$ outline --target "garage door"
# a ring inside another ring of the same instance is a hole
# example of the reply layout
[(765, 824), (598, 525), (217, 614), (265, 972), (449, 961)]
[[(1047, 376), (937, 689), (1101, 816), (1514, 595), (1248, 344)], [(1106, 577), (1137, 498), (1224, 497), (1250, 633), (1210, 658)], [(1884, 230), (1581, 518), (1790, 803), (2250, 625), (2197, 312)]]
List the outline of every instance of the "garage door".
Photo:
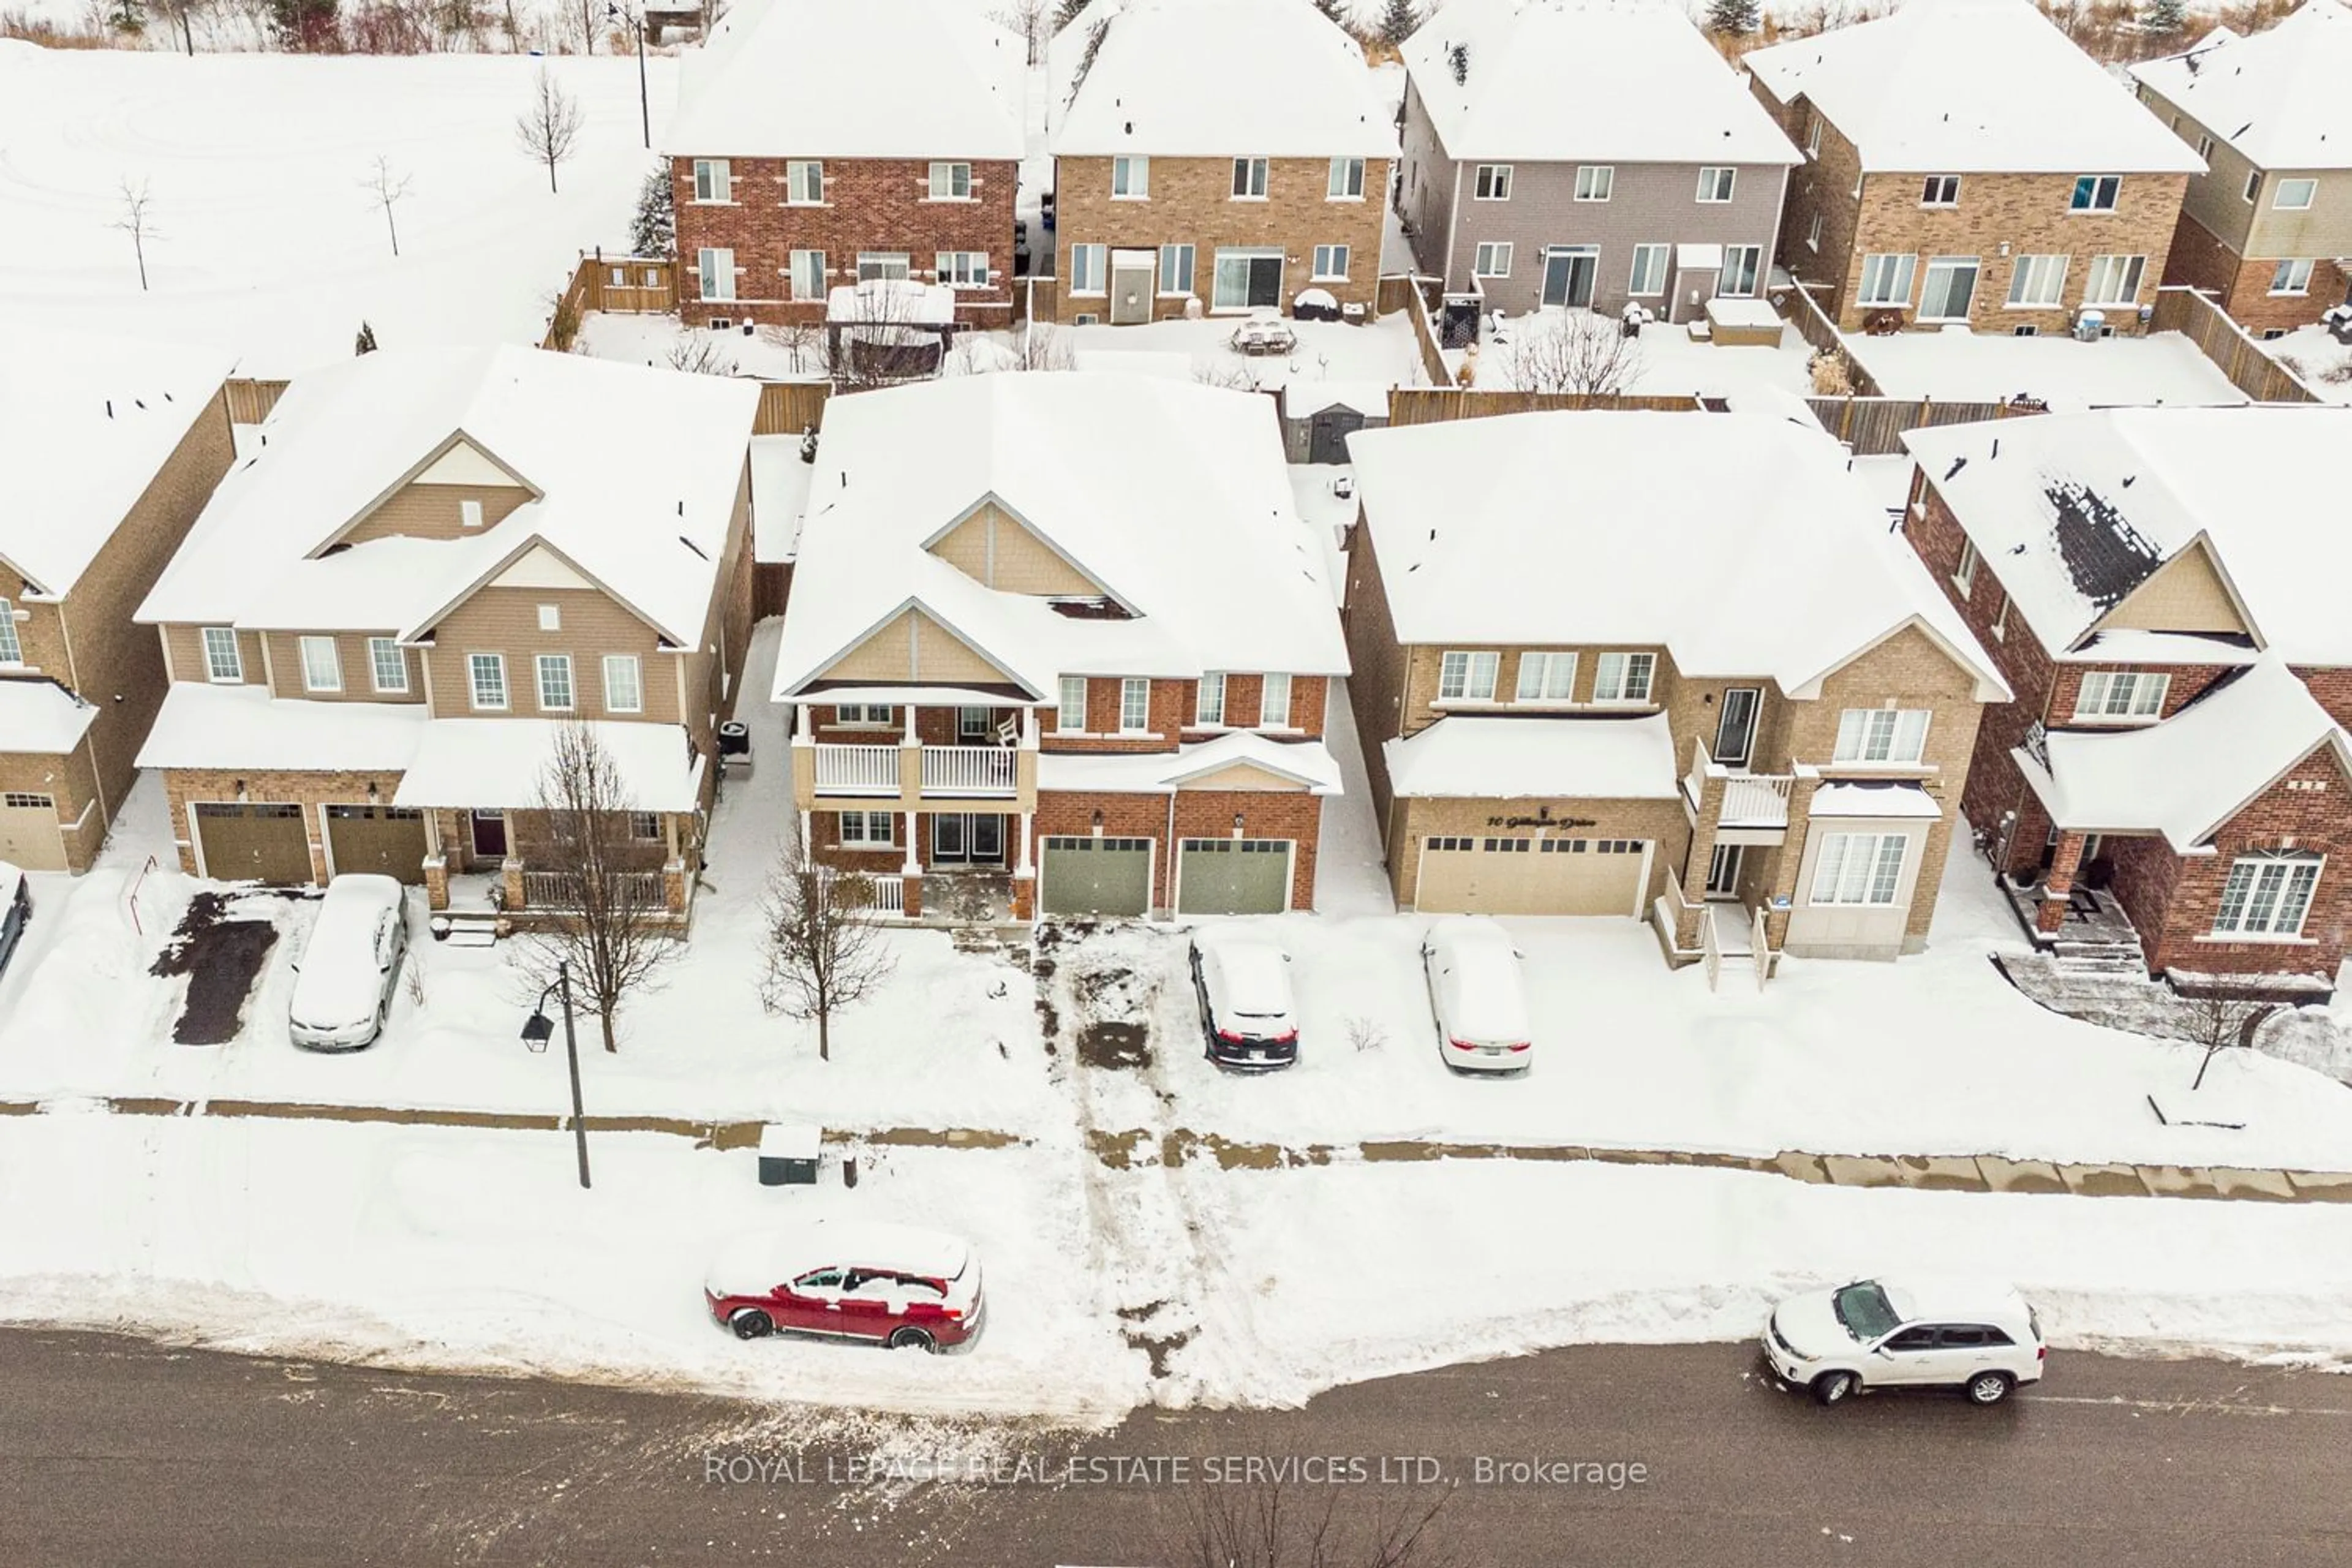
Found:
[(54, 797), (45, 793), (8, 792), (0, 795), (0, 858), (26, 870), (59, 871), (67, 869), (68, 864)]
[(1280, 913), (1288, 907), (1293, 841), (1286, 839), (1184, 839), (1181, 846), (1178, 912), (1183, 914)]
[(1147, 838), (1075, 837), (1046, 837), (1042, 849), (1040, 910), (1048, 915), (1093, 913), (1139, 917), (1148, 912), (1150, 902), (1151, 841)]
[(1501, 914), (1633, 916), (1648, 844), (1639, 840), (1473, 837), (1433, 837), (1423, 839), (1415, 901), (1419, 910)]
[(326, 808), (327, 828), (334, 873), (369, 872), (388, 875), (412, 886), (421, 884), (427, 843), (423, 811), (385, 806), (331, 805)]
[(301, 805), (296, 805), (205, 803), (194, 806), (205, 874), (217, 880), (253, 880), (281, 884), (308, 883), (313, 879)]

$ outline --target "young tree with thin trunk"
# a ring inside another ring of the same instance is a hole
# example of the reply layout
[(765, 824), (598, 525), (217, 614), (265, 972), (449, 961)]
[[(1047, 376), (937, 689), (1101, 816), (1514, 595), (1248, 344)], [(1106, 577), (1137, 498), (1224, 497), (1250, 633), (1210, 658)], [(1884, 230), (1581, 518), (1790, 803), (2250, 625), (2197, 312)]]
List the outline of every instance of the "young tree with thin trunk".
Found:
[(661, 972), (682, 950), (664, 894), (663, 844), (638, 838), (632, 826), (638, 812), (634, 793), (616, 759), (584, 722), (572, 721), (557, 730), (551, 755), (541, 773), (534, 803), (545, 840), (531, 844), (527, 860), (532, 870), (556, 873), (564, 895), (556, 906), (532, 909), (544, 923), (525, 942), (523, 965), (534, 987), (553, 982), (559, 963), (569, 964), (575, 1000), (600, 1017), (605, 1050), (616, 1052), (615, 1022), (622, 1005), (652, 987)]
[(2191, 1090), (2200, 1089), (2215, 1058), (2225, 1049), (2250, 1047), (2255, 1031), (2277, 1006), (2259, 987), (2238, 978), (2214, 975), (2197, 980), (2192, 990), (2179, 996), (2182, 1024), (2190, 1041), (2203, 1052)]
[(577, 101), (559, 86), (543, 63), (536, 74), (531, 100), (516, 121), (517, 140), (521, 148), (547, 167), (551, 193), (558, 192), (557, 167), (573, 154), (584, 120)]
[(1586, 314), (1570, 314), (1557, 318), (1522, 318), (1501, 352), (1513, 384), (1523, 391), (1606, 395), (1624, 393), (1638, 377), (1642, 363), (1637, 339), (1627, 336), (1620, 321)]
[(764, 957), (758, 994), (768, 1012), (816, 1024), (820, 1060), (829, 1060), (829, 1027), (834, 1013), (870, 997), (887, 979), (896, 966), (885, 931), (874, 919), (876, 889), (869, 876), (817, 863), (797, 841), (788, 846), (771, 876), (762, 906)]
[(412, 182), (412, 175), (395, 174), (391, 170), (387, 156), (379, 153), (374, 160), (372, 172), (361, 184), (369, 191), (385, 216), (392, 254), (395, 258), (400, 255), (394, 213), (395, 204), (406, 195)]
[(1455, 1559), (1438, 1533), (1438, 1518), (1454, 1496), (1449, 1487), (1407, 1496), (1400, 1504), (1385, 1501), (1370, 1488), (1331, 1485), (1310, 1496), (1298, 1494), (1277, 1482), (1197, 1485), (1181, 1495), (1174, 1520), (1162, 1523), (1153, 1558), (1171, 1568), (1446, 1568)]
[(147, 184), (143, 180), (134, 185), (127, 177), (120, 184), (121, 214), (110, 226), (130, 235), (132, 240), (142, 289), (147, 292), (149, 284), (144, 259), (144, 246), (148, 241), (163, 237), (155, 226), (150, 213), (151, 199)]

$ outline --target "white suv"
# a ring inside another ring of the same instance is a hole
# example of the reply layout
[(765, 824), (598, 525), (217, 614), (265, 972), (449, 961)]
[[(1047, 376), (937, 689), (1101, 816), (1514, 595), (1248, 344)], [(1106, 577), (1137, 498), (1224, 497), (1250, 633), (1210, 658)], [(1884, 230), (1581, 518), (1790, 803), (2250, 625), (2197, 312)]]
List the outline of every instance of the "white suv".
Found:
[(2000, 1404), (2019, 1385), (2041, 1380), (2047, 1351), (2032, 1310), (2012, 1287), (1979, 1281), (1916, 1276), (1860, 1281), (1790, 1299), (1773, 1311), (1763, 1338), (1764, 1355), (1775, 1377), (1787, 1385), (1807, 1389), (1822, 1405), (1836, 1405), (1855, 1393), (1885, 1387), (1946, 1387), (1960, 1389), (1978, 1406)]

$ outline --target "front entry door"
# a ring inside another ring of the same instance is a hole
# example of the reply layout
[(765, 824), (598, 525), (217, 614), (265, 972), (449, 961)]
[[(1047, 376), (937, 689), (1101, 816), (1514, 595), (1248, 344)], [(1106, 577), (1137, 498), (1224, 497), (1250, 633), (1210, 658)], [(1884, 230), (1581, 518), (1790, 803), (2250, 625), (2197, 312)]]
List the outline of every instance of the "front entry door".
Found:
[(931, 817), (933, 830), (932, 860), (935, 864), (1001, 865), (1004, 857), (1003, 817), (996, 814), (934, 813)]
[(1142, 324), (1152, 320), (1158, 253), (1148, 250), (1115, 250), (1110, 257), (1111, 300), (1109, 320), (1111, 325)]
[(1760, 688), (1729, 688), (1724, 691), (1714, 754), (1715, 760), (1728, 766), (1746, 766), (1750, 760), (1755, 724), (1759, 704)]
[(1547, 253), (1541, 301), (1544, 305), (1582, 309), (1591, 307), (1597, 271), (1598, 251), (1595, 247), (1554, 247)]
[(1706, 896), (1711, 899), (1737, 898), (1744, 846), (1717, 844), (1713, 849), (1706, 890)]
[(505, 812), (477, 809), (471, 813), (471, 835), (473, 853), (478, 859), (503, 859), (509, 852)]

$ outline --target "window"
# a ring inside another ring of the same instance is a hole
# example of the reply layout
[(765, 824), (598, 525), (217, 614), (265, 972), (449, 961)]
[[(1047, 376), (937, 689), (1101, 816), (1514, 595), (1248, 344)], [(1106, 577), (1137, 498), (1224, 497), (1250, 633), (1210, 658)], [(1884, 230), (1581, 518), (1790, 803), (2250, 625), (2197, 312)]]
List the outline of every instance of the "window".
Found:
[(640, 661), (635, 655), (607, 655), (603, 658), (603, 680), (605, 710), (616, 713), (635, 713), (642, 711), (643, 699)]
[(1160, 246), (1159, 263), (1159, 292), (1169, 295), (1183, 295), (1192, 293), (1194, 288), (1195, 247), (1190, 244)]
[(1313, 276), (1316, 279), (1345, 280), (1348, 276), (1349, 258), (1349, 247), (1343, 245), (1318, 245), (1313, 251)]
[(2258, 169), (2250, 172), (2242, 192), (2242, 199), (2249, 204), (2254, 203), (2259, 194), (2263, 177), (2262, 171)]
[(871, 848), (886, 848), (893, 847), (894, 813), (887, 811), (868, 811), (853, 810), (838, 813), (838, 841), (845, 846), (856, 846)]
[(0, 664), (19, 664), (23, 662), (21, 642), (15, 625), (13, 605), (6, 599), (0, 599)]
[(1824, 835), (1816, 864), (1810, 902), (1815, 905), (1890, 906), (1894, 905), (1908, 848), (1908, 836), (1901, 834), (1832, 834)]
[(2268, 292), (2274, 295), (2301, 295), (2308, 293), (2315, 263), (2312, 258), (2282, 260), (2276, 265)]
[(2289, 178), (2280, 180), (2274, 193), (2273, 204), (2273, 209), (2291, 210), (2307, 210), (2313, 207), (2317, 182), (2311, 178)]
[(1952, 207), (1958, 205), (1960, 182), (1960, 176), (1946, 174), (1938, 175), (1930, 174), (1924, 178), (1920, 205), (1934, 207)]
[(467, 498), (459, 500), (461, 527), (469, 530), (480, 529), (485, 523), (484, 504), (479, 499)]
[(335, 639), (330, 636), (304, 636), (298, 640), (305, 689), (315, 692), (341, 692), (342, 686), (338, 648)]
[(2213, 933), (2293, 937), (2298, 934), (2311, 903), (2323, 862), (2319, 856), (2303, 853), (2266, 852), (2239, 858), (2231, 866), (2213, 927)]
[(2076, 178), (2070, 200), (2070, 210), (2076, 213), (2094, 212), (2097, 213), (2113, 212), (2116, 208), (2121, 177), (2111, 175), (2084, 175)]
[(1921, 762), (1929, 717), (1928, 710), (1887, 709), (1849, 710), (1843, 710), (1832, 760), (1838, 763), (1885, 763), (1916, 764)]
[(2166, 673), (2090, 671), (2084, 674), (2075, 703), (2076, 719), (2154, 718), (2160, 715), (2170, 679)]
[(1518, 667), (1516, 697), (1519, 702), (1563, 702), (1572, 699), (1577, 659), (1575, 653), (1522, 653)]
[(1222, 673), (1212, 672), (1203, 674), (1197, 682), (1195, 724), (1204, 726), (1222, 726), (1224, 722), (1225, 676)]
[(822, 205), (824, 200), (824, 184), (822, 163), (815, 161), (789, 161), (787, 164), (787, 202), (792, 205)]
[(1717, 296), (1728, 298), (1749, 298), (1757, 294), (1760, 270), (1761, 247), (1754, 245), (1727, 245), (1723, 252), (1723, 266), (1718, 277)]
[(1636, 296), (1655, 296), (1664, 293), (1671, 246), (1662, 243), (1647, 243), (1634, 246), (1628, 293)]
[(1822, 121), (1818, 114), (1809, 115), (1805, 153), (1807, 158), (1818, 158), (1822, 141)]
[(1118, 156), (1112, 160), (1112, 195), (1115, 199), (1147, 199), (1149, 195), (1149, 158), (1145, 156)]
[(1071, 246), (1070, 286), (1072, 293), (1100, 294), (1107, 291), (1107, 246), (1098, 244)]
[(1819, 209), (1811, 214), (1808, 225), (1806, 242), (1809, 249), (1819, 251), (1823, 225), (1823, 215)]
[(731, 183), (729, 161), (721, 159), (696, 159), (692, 165), (694, 194), (693, 200), (698, 203), (729, 203), (731, 199)]
[(0, 792), (0, 805), (14, 809), (55, 809), (55, 797), (49, 794), (19, 791)]
[(2197, 139), (2196, 144), (2199, 159), (2210, 162), (2210, 157), (2215, 142), (2211, 134), (2200, 133)]
[(1149, 702), (1150, 682), (1144, 678), (1125, 678), (1121, 684), (1120, 710), (1120, 729), (1123, 733), (1149, 732)]
[(1649, 700), (1655, 658), (1651, 653), (1602, 653), (1597, 660), (1593, 699), (1597, 702), (1643, 703)]
[(1480, 164), (1475, 166), (1474, 184), (1474, 199), (1485, 201), (1506, 201), (1509, 199), (1512, 181), (1513, 165), (1505, 164)]
[(1495, 696), (1500, 655), (1491, 652), (1447, 652), (1442, 654), (1439, 700), (1491, 701)]
[(559, 605), (543, 604), (537, 606), (537, 627), (543, 632), (555, 632), (561, 630), (561, 609)]
[(541, 654), (536, 658), (539, 708), (548, 711), (569, 711), (573, 706), (573, 686), (572, 659), (567, 654)]
[(1580, 202), (1605, 202), (1609, 200), (1613, 187), (1613, 165), (1580, 165), (1577, 167), (1574, 200)]
[(1235, 199), (1265, 199), (1268, 188), (1268, 160), (1265, 158), (1238, 157), (1233, 160), (1232, 196)]
[(894, 727), (896, 709), (889, 705), (845, 703), (835, 707), (835, 723), (845, 727), (886, 728)]
[(2146, 258), (2140, 256), (2103, 255), (2093, 257), (2083, 302), (2087, 305), (2133, 304), (2137, 301)]
[(241, 657), (236, 636), (233, 629), (225, 627), (205, 627), (202, 634), (208, 679), (217, 683), (238, 683), (243, 681)]
[(1919, 317), (1922, 321), (1965, 321), (1969, 318), (1979, 270), (1979, 259), (1973, 257), (1936, 257), (1929, 259), (1925, 272), (1919, 305)]
[(712, 301), (731, 301), (735, 297), (735, 275), (733, 251), (730, 248), (706, 248), (698, 252), (698, 274), (700, 299)]
[(796, 300), (814, 300), (825, 299), (827, 291), (827, 254), (822, 250), (798, 249), (789, 253), (788, 277), (791, 298)]
[(1998, 640), (2005, 640), (2007, 625), (2012, 602), (2006, 591), (2002, 591), (2000, 607), (1990, 627), (1991, 635)]
[(473, 654), (468, 657), (471, 706), (479, 710), (504, 710), (508, 705), (506, 676), (503, 656), (497, 654)]
[(932, 161), (929, 167), (928, 198), (934, 201), (961, 201), (972, 199), (971, 166), (968, 162)]
[(1088, 683), (1085, 677), (1062, 677), (1059, 682), (1056, 731), (1065, 733), (1083, 733), (1086, 728)]
[(1728, 203), (1733, 199), (1736, 179), (1736, 169), (1729, 167), (1711, 167), (1700, 168), (1696, 198), (1702, 204), (1717, 204)]
[(1510, 274), (1513, 247), (1511, 242), (1481, 242), (1475, 247), (1473, 268), (1474, 276), (1485, 278), (1507, 278)]
[(1365, 161), (1360, 157), (1333, 157), (1330, 162), (1327, 190), (1327, 200), (1360, 200), (1364, 195)]
[(857, 258), (857, 278), (860, 282), (881, 280), (906, 280), (910, 277), (912, 258), (906, 253), (860, 252)]
[(1268, 672), (1262, 677), (1261, 700), (1258, 727), (1262, 729), (1284, 729), (1291, 727), (1291, 676), (1284, 672)]
[(1916, 265), (1916, 256), (1909, 254), (1866, 254), (1864, 259), (1857, 303), (1867, 306), (1904, 306), (1909, 304)]
[(978, 251), (941, 251), (937, 254), (937, 278), (939, 282), (956, 289), (980, 289), (988, 287), (990, 279), (986, 253)]
[(1964, 599), (1971, 594), (1973, 582), (1980, 559), (1972, 540), (1964, 538), (1961, 553), (1952, 579)]
[(2064, 282), (2070, 258), (2064, 254), (2022, 255), (2015, 259), (2007, 303), (2010, 308), (2056, 308), (2062, 305)]
[(640, 841), (659, 841), (664, 837), (663, 818), (658, 813), (634, 811), (628, 814), (631, 838)]
[(409, 679), (404, 654), (395, 640), (388, 637), (371, 637), (368, 642), (373, 687), (377, 693), (406, 693), (409, 689)]

